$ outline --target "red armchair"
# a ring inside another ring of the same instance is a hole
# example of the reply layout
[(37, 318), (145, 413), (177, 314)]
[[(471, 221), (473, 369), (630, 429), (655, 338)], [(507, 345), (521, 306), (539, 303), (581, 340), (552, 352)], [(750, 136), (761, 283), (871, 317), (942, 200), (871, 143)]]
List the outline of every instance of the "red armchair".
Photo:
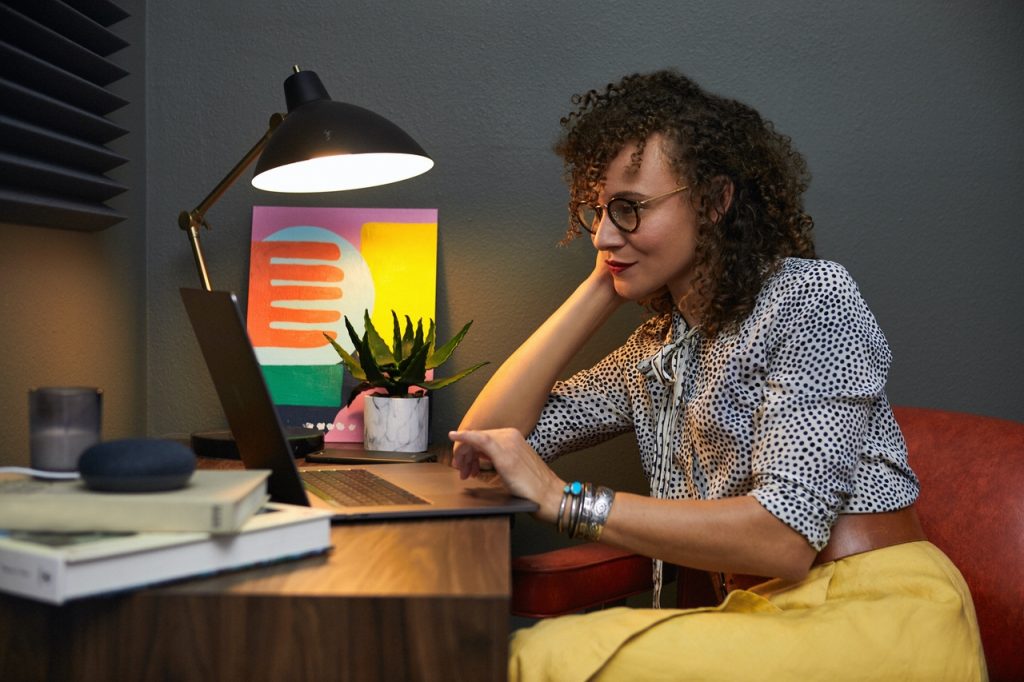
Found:
[[(1024, 680), (1024, 440), (1024, 424), (970, 414), (922, 408), (895, 407), (895, 414), (907, 443), (911, 464), (923, 484), (917, 510), (928, 539), (942, 549), (960, 569), (972, 592), (991, 680)], [(513, 559), (512, 612), (516, 615), (538, 618), (603, 607), (651, 589), (650, 559), (597, 544), (586, 544)], [(686, 607), (712, 604), (717, 600), (706, 573), (680, 567), (677, 579), (677, 606)]]

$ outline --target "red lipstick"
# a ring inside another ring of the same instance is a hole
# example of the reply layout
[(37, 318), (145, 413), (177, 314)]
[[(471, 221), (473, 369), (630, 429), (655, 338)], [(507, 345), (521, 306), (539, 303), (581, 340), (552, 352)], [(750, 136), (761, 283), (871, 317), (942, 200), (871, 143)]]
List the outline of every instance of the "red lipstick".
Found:
[(612, 273), (614, 275), (620, 274), (630, 267), (635, 264), (635, 262), (627, 263), (608, 259), (606, 262), (606, 266)]

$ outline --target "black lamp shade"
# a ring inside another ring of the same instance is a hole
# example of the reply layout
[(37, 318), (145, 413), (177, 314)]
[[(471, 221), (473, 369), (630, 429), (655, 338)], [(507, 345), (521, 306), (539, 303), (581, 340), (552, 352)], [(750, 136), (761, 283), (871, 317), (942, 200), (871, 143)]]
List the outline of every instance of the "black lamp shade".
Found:
[(314, 72), (301, 70), (288, 78), (285, 84), (289, 113), (273, 133), (257, 163), (252, 184), (259, 189), (284, 192), (319, 192), (361, 188), (391, 183), (419, 175), (433, 167), (433, 161), (411, 137), (395, 124), (376, 113), (355, 105), (332, 101)]

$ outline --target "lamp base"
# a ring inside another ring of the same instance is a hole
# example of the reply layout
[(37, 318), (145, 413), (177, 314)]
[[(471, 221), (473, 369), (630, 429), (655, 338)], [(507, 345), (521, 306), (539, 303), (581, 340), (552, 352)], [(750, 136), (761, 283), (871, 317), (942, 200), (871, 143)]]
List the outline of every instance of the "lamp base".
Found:
[[(214, 431), (196, 432), (191, 435), (191, 447), (197, 456), (224, 459), (241, 459), (234, 438), (229, 430), (216, 430)], [(321, 451), (324, 445), (324, 437), (322, 433), (316, 430), (299, 427), (285, 427), (285, 433), (294, 458), (300, 458), (310, 453)]]

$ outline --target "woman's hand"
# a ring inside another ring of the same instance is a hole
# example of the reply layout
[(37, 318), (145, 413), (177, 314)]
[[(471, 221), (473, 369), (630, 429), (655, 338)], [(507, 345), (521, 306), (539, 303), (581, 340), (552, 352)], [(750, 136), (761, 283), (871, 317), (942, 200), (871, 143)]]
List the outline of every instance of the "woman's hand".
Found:
[(618, 305), (625, 302), (618, 294), (615, 290), (614, 283), (614, 279), (611, 272), (607, 266), (608, 255), (604, 252), (598, 250), (596, 254), (595, 266), (587, 279), (588, 284), (600, 288), (604, 288), (612, 294)]
[(537, 518), (550, 523), (555, 522), (563, 488), (565, 484), (526, 442), (521, 433), (513, 428), (453, 431), (448, 435), (455, 444), (452, 466), (458, 468), (463, 479), (480, 473), (479, 461), (481, 457), (487, 457), (512, 494), (537, 502), (540, 508), (536, 514)]

